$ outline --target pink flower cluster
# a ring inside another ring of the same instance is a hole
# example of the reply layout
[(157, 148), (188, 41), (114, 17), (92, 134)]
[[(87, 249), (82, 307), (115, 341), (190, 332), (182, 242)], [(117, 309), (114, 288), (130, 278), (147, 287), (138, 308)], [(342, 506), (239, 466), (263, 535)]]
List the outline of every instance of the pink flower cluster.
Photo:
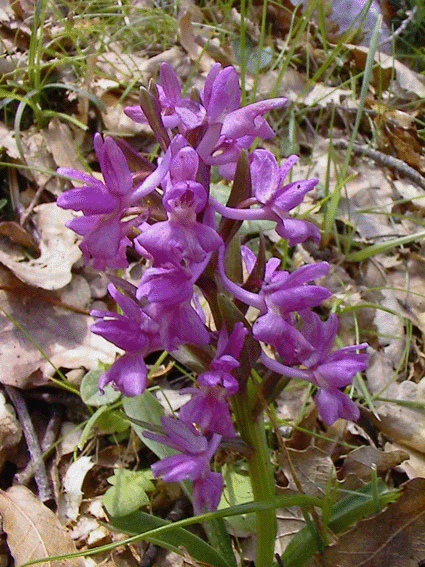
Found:
[[(291, 212), (316, 185), (317, 179), (285, 182), (298, 156), (290, 156), (280, 167), (273, 153), (264, 149), (248, 150), (255, 138), (271, 138), (274, 132), (264, 117), (265, 113), (284, 104), (286, 99), (276, 98), (241, 107), (241, 92), (237, 74), (233, 67), (214, 65), (206, 78), (204, 87), (196, 96), (184, 97), (177, 77), (169, 64), (163, 63), (160, 69), (160, 84), (141, 96), (141, 106), (128, 107), (125, 112), (135, 121), (150, 124), (164, 152), (154, 169), (149, 163), (143, 171), (132, 171), (128, 164), (126, 145), (109, 137), (94, 136), (94, 146), (104, 180), (73, 169), (59, 168), (59, 174), (81, 180), (83, 185), (65, 192), (58, 199), (59, 206), (82, 212), (67, 225), (83, 237), (80, 245), (86, 261), (99, 269), (128, 267), (127, 248), (132, 247), (147, 263), (137, 288), (115, 277), (108, 290), (122, 312), (92, 311), (98, 320), (91, 329), (125, 351), (100, 378), (100, 389), (110, 382), (128, 396), (140, 395), (147, 386), (146, 354), (164, 349), (171, 352), (186, 344), (211, 345), (216, 349), (208, 366), (197, 378), (196, 386), (184, 390), (193, 396), (180, 410), (179, 418), (163, 417), (163, 436), (146, 432), (147, 436), (179, 451), (153, 466), (154, 474), (169, 480), (192, 479), (195, 512), (217, 508), (222, 488), (221, 474), (211, 471), (210, 462), (223, 437), (236, 437), (229, 403), (241, 387), (234, 371), (242, 366), (240, 357), (247, 334), (257, 343), (262, 363), (280, 374), (309, 381), (317, 387), (316, 404), (323, 419), (330, 424), (339, 417), (355, 420), (359, 414), (357, 406), (341, 389), (350, 384), (356, 372), (365, 370), (368, 354), (357, 352), (368, 347), (365, 343), (332, 351), (339, 322), (334, 314), (325, 322), (312, 310), (331, 295), (328, 288), (311, 283), (326, 274), (329, 267), (325, 262), (303, 266), (291, 273), (280, 269), (280, 258), (271, 258), (265, 263), (247, 247), (241, 247), (241, 258), (249, 277), (244, 284), (232, 281), (226, 273), (225, 260), (229, 237), (221, 228), (226, 221), (234, 227), (248, 219), (275, 221), (276, 231), (292, 246), (309, 238), (319, 241), (321, 232), (311, 222), (291, 216)], [(242, 315), (229, 334), (225, 316), (218, 331), (209, 329), (199, 299), (199, 290), (203, 291), (207, 301), (219, 291), (229, 294), (237, 302), (256, 308), (259, 314), (251, 329)], [(211, 167), (217, 166), (222, 176), (240, 185), (241, 155), (245, 155), (243, 199), (235, 203), (234, 197), (224, 206), (210, 195)], [(261, 344), (272, 346), (278, 359), (266, 356)], [(211, 290), (207, 294), (201, 283), (208, 271)], [(248, 284), (256, 273), (262, 273), (256, 287)], [(215, 273), (211, 280), (211, 265)]]

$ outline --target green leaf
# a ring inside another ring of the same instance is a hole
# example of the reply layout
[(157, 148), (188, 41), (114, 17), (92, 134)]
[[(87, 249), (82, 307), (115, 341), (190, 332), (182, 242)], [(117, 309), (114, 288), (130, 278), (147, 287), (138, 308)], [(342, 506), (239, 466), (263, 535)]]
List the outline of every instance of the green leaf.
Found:
[[(229, 565), (221, 556), (217, 551), (202, 539), (183, 528), (176, 527), (175, 529), (164, 534), (157, 535), (156, 537), (148, 538), (149, 541), (180, 554), (186, 549), (192, 558), (201, 562), (206, 563), (215, 567), (229, 567)], [(125, 517), (119, 518), (111, 517), (111, 523), (112, 527), (124, 533), (131, 535), (137, 535), (165, 525), (170, 524), (170, 522), (143, 512), (139, 511)]]
[[(377, 483), (370, 483), (355, 492), (349, 494), (338, 502), (333, 508), (328, 526), (335, 534), (343, 532), (351, 525), (364, 518), (381, 510), (389, 503), (397, 499), (400, 494), (396, 491), (389, 491), (383, 481), (380, 478)], [(318, 550), (314, 536), (311, 530), (306, 526), (297, 533), (292, 539), (285, 551), (282, 557), (285, 567), (303, 567)]]
[[(223, 509), (227, 507), (249, 502), (253, 500), (253, 495), (250, 478), (228, 467), (224, 475), (225, 483), (222, 496), (219, 504), (218, 509)], [(256, 520), (255, 514), (242, 514), (228, 518), (227, 521), (235, 530), (247, 532), (255, 532)]]
[(85, 375), (82, 381), (80, 388), (81, 398), (86, 405), (98, 407), (113, 403), (119, 399), (121, 395), (120, 391), (114, 389), (110, 383), (104, 387), (104, 395), (100, 392), (98, 383), (100, 377), (105, 370), (92, 370)]
[(350, 262), (359, 262), (379, 253), (381, 253), (393, 248), (407, 244), (411, 242), (419, 242), (425, 235), (425, 230), (417, 233), (389, 240), (386, 240), (377, 244), (371, 245), (346, 256), (346, 260)]
[[(155, 425), (161, 426), (160, 416), (164, 414), (164, 410), (161, 404), (153, 394), (146, 390), (142, 395), (131, 397), (123, 397), (123, 407), (124, 411), (129, 417)], [(147, 429), (132, 422), (133, 429), (146, 446), (150, 448), (160, 459), (164, 458), (170, 455), (175, 454), (174, 450), (162, 444), (147, 438), (142, 433)]]
[(122, 433), (129, 429), (129, 425), (128, 420), (122, 411), (110, 409), (108, 407), (107, 411), (103, 412), (98, 418), (96, 422), (96, 426), (100, 428), (103, 432), (110, 433)]
[(108, 478), (108, 482), (112, 485), (103, 496), (103, 501), (109, 516), (118, 517), (126, 516), (138, 510), (141, 506), (149, 504), (149, 498), (146, 492), (154, 490), (154, 485), (151, 481), (152, 477), (152, 473), (150, 469), (142, 471), (132, 471), (122, 468), (114, 470), (114, 475)]

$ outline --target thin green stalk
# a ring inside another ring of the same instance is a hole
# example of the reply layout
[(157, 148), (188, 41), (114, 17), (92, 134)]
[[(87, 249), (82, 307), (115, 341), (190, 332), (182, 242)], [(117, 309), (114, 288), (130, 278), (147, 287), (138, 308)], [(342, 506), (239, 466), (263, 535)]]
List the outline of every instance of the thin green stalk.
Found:
[[(275, 488), (273, 472), (265, 432), (263, 413), (254, 420), (249, 397), (246, 393), (241, 393), (234, 396), (232, 400), (238, 428), (242, 438), (253, 450), (247, 458), (251, 483), (255, 502), (271, 500), (275, 495)], [(257, 525), (256, 529), (257, 536), (256, 567), (271, 567), (274, 560), (274, 548), (277, 529), (276, 514), (274, 509), (256, 511)]]

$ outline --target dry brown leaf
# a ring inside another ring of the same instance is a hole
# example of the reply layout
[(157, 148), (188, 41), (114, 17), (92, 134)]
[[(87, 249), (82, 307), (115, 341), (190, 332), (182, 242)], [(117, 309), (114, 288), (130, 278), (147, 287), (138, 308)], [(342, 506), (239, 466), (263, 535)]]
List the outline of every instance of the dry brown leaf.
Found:
[(386, 451), (382, 451), (372, 446), (363, 446), (350, 452), (345, 459), (344, 463), (339, 472), (339, 477), (344, 478), (349, 474), (353, 474), (362, 481), (367, 482), (371, 480), (371, 474), (372, 466), (376, 464), (377, 474), (382, 475), (391, 470), (405, 460), (409, 459), (409, 455), (405, 450)]
[(311, 567), (418, 567), (425, 558), (425, 478), (418, 478), (407, 483), (400, 498), (375, 517), (359, 522), (356, 527), (340, 537), (337, 544), (327, 548), (321, 557), (317, 557), (308, 565)]
[[(48, 130), (44, 132), (47, 146), (52, 155), (55, 162), (58, 167), (66, 167), (84, 171), (86, 169), (80, 158), (76, 143), (70, 127), (55, 117), (49, 122)], [(76, 186), (81, 186), (81, 181), (74, 180)]]
[(14, 159), (19, 159), (21, 158), (16, 141), (14, 131), (8, 128), (0, 121), (0, 148), (5, 150), (8, 156)]
[(20, 441), (22, 436), (22, 428), (20, 423), (17, 419), (13, 406), (7, 403), (4, 395), (0, 392), (0, 470), (2, 470), (5, 462), (16, 450), (16, 447)]
[[(75, 546), (65, 529), (59, 522), (54, 513), (37, 499), (30, 490), (23, 486), (13, 486), (5, 492), (0, 491), (0, 511), (3, 522), (3, 528), (7, 536), (7, 543), (16, 565), (29, 561), (55, 555), (68, 554), (76, 551)], [(82, 558), (73, 558), (39, 563), (40, 567), (85, 567)]]
[[(308, 494), (316, 496), (323, 496), (330, 478), (334, 473), (334, 465), (330, 457), (326, 453), (315, 447), (311, 446), (303, 451), (288, 449), (287, 451), (296, 475), (304, 490)], [(293, 480), (286, 453), (279, 454), (279, 459), (286, 477), (288, 478), (290, 489), (298, 490)]]
[(15, 221), (0, 221), (0, 234), (10, 239), (13, 243), (18, 244), (30, 249), (33, 253), (39, 255), (40, 251), (38, 247), (31, 234), (27, 231)]
[(70, 282), (72, 277), (71, 269), (75, 262), (83, 255), (77, 244), (79, 237), (65, 226), (65, 222), (73, 218), (74, 213), (59, 208), (55, 203), (47, 203), (35, 208), (34, 222), (41, 237), (40, 248), (41, 254), (39, 258), (23, 262), (24, 256), (21, 249), (16, 250), (8, 243), (0, 241), (0, 262), (11, 270), (22, 282), (48, 290), (54, 290), (62, 288)]
[[(394, 83), (391, 87), (394, 95), (395, 86), (406, 94), (414, 95), (414, 97), (425, 98), (425, 85), (418, 79), (419, 75), (399, 61), (393, 57), (380, 52), (375, 53), (375, 62), (378, 66), (374, 68), (375, 83), (382, 84), (383, 78), (386, 83), (384, 88), (389, 86), (391, 78), (394, 76)], [(356, 46), (352, 45), (353, 53), (358, 67), (364, 68), (369, 49), (368, 47)]]
[(418, 384), (407, 380), (397, 383), (390, 379), (396, 374), (389, 356), (382, 352), (376, 352), (371, 355), (369, 367), (366, 372), (369, 389), (373, 395), (378, 393), (381, 397), (406, 402), (412, 406), (390, 402), (374, 401), (380, 419), (375, 424), (382, 433), (392, 441), (425, 454), (425, 410), (420, 407), (413, 407), (416, 401), (419, 404), (423, 403), (425, 386), (425, 378)]
[(21, 144), (26, 167), (19, 171), (20, 173), (36, 183), (37, 187), (43, 186), (55, 195), (59, 195), (61, 191), (62, 182), (55, 173), (56, 169), (55, 163), (50, 153), (47, 148), (44, 132), (38, 131), (34, 126), (26, 130), (21, 132)]
[[(45, 384), (49, 377), (55, 373), (54, 367), (97, 369), (99, 360), (109, 365), (114, 361), (116, 348), (102, 338), (90, 332), (90, 325), (94, 320), (90, 317), (60, 306), (62, 298), (49, 294), (37, 295), (39, 292), (22, 284), (2, 267), (0, 273), (0, 304), (3, 311), (0, 311), (0, 329), (2, 349), (0, 351), (0, 383), (23, 388)], [(28, 334), (32, 341), (9, 319), (5, 313), (13, 317)], [(39, 348), (46, 354), (51, 363), (40, 353)]]

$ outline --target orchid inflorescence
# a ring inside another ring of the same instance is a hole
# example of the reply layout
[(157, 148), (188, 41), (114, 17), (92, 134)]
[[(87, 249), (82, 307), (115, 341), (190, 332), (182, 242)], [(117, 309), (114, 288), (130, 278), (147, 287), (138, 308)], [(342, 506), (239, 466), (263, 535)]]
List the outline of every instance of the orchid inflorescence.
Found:
[[(285, 104), (286, 98), (274, 98), (241, 107), (241, 91), (236, 69), (215, 64), (206, 77), (203, 89), (186, 97), (171, 66), (164, 62), (160, 68), (160, 84), (142, 90), (140, 106), (128, 107), (124, 112), (136, 122), (150, 124), (163, 153), (155, 167), (122, 141), (95, 134), (94, 147), (104, 180), (73, 169), (59, 168), (58, 174), (82, 180), (83, 186), (66, 191), (58, 199), (58, 206), (83, 212), (67, 225), (83, 237), (80, 245), (86, 262), (100, 270), (126, 268), (128, 246), (148, 261), (137, 288), (113, 275), (108, 290), (121, 312), (93, 310), (92, 315), (99, 318), (90, 329), (125, 351), (100, 377), (100, 389), (110, 382), (127, 396), (140, 395), (147, 387), (146, 355), (162, 349), (172, 353), (186, 344), (203, 364), (204, 371), (198, 375), (196, 385), (182, 390), (193, 397), (180, 408), (179, 417), (162, 416), (163, 435), (146, 431), (145, 435), (178, 451), (152, 466), (154, 474), (170, 481), (193, 480), (194, 513), (218, 507), (223, 483), (220, 473), (211, 471), (210, 463), (223, 437), (237, 437), (231, 411), (232, 398), (246, 392), (249, 374), (256, 363), (271, 370), (271, 376), (305, 379), (317, 387), (315, 402), (324, 421), (331, 425), (338, 417), (355, 420), (360, 416), (358, 407), (343, 390), (367, 364), (366, 343), (333, 350), (339, 319), (334, 313), (324, 322), (313, 309), (332, 294), (326, 287), (310, 283), (326, 275), (330, 267), (325, 261), (302, 266), (291, 273), (280, 268), (281, 259), (273, 257), (266, 262), (263, 239), (257, 256), (248, 246), (235, 246), (235, 235), (244, 220), (274, 220), (277, 233), (292, 246), (311, 238), (318, 243), (321, 234), (312, 222), (289, 215), (319, 180), (285, 181), (298, 158), (292, 154), (280, 167), (273, 153), (265, 149), (248, 150), (255, 138), (269, 139), (275, 134), (263, 115)], [(211, 168), (217, 166), (221, 176), (234, 182), (226, 206), (210, 195)], [(259, 313), (251, 327), (245, 317), (249, 306)], [(246, 274), (244, 281), (236, 281), (238, 272)], [(208, 303), (208, 314), (201, 306)]]

